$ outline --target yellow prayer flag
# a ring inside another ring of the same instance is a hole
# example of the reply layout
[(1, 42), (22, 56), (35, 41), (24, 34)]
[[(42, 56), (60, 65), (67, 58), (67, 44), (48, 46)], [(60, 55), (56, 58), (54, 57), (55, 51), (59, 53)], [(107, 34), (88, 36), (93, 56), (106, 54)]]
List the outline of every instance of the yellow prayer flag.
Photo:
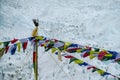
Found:
[(50, 52), (54, 53), (57, 49), (58, 48), (54, 48), (50, 49), (53, 51)]
[(90, 57), (89, 55), (90, 59), (92, 59), (96, 57), (92, 55), (96, 52), (92, 50), (90, 52)]
[(105, 54), (106, 57), (112, 57), (112, 54)]
[(85, 61), (78, 60), (73, 61), (77, 64), (85, 63), (83, 62)]
[(4, 54), (5, 48), (0, 48), (0, 59)]
[(91, 53), (89, 57), (90, 57), (90, 59), (96, 58), (95, 57), (95, 55), (94, 57)]
[(69, 46), (72, 44), (68, 42), (65, 42), (64, 49), (64, 50)]
[(0, 42), (0, 46), (2, 43), (4, 42)]
[(90, 59), (92, 59), (96, 57), (96, 56), (93, 55), (95, 54), (99, 54), (99, 52), (96, 52), (93, 50), (90, 51), (90, 57), (89, 55)]
[(37, 36), (36, 39), (38, 40), (42, 40), (45, 39), (41, 36)]
[(21, 48), (20, 42), (17, 43), (18, 51), (19, 53)]
[(77, 53), (79, 53), (81, 52), (81, 49), (78, 49), (77, 51), (76, 49)]
[(46, 47), (46, 43), (44, 43), (43, 46)]
[(102, 70), (97, 70), (97, 71), (100, 75), (104, 74), (104, 71)]

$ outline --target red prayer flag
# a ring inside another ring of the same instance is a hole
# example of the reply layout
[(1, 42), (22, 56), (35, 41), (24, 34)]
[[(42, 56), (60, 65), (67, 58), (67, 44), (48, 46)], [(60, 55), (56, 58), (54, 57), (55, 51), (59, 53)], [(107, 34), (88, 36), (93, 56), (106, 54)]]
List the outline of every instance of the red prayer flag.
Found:
[(27, 47), (28, 42), (29, 41), (23, 43), (23, 50), (25, 51)]
[(95, 69), (97, 68), (95, 66), (91, 66), (86, 69), (88, 70), (92, 68)]
[(90, 55), (90, 53), (89, 52), (85, 52), (83, 55), (84, 58)]
[(9, 46), (5, 47), (5, 53), (7, 53), (9, 49)]
[(63, 56), (66, 58), (75, 58), (73, 56), (69, 55), (67, 56)]
[(101, 51), (98, 55), (98, 60), (102, 60), (106, 53), (107, 55), (107, 52), (105, 51)]
[(13, 44), (17, 41), (18, 41), (18, 39), (14, 39), (10, 42)]

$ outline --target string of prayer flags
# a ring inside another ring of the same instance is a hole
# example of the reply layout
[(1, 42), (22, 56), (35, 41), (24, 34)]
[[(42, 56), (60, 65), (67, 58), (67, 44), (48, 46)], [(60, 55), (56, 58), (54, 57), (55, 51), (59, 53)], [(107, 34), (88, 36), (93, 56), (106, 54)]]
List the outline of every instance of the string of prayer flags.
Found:
[(97, 72), (102, 76), (110, 75), (114, 77), (119, 79), (120, 80), (120, 78), (116, 76), (111, 74), (111, 73), (106, 72), (96, 67), (91, 65), (86, 62), (83, 61), (79, 59), (74, 57), (74, 56), (66, 54), (61, 54), (62, 52), (75, 53), (80, 53), (81, 56), (85, 58), (86, 57), (90, 57), (88, 58), (92, 59), (96, 57), (99, 58), (97, 59), (102, 61), (113, 60), (111, 61), (116, 62), (120, 64), (120, 52), (113, 51), (100, 49), (99, 48), (95, 48), (87, 46), (85, 46), (77, 44), (66, 42), (61, 41), (56, 39), (52, 39), (42, 36), (38, 36), (34, 37), (30, 37), (22, 39), (14, 39), (10, 41), (2, 42), (0, 42), (0, 45), (3, 45), (3, 48), (0, 48), (0, 59), (4, 54), (5, 53), (10, 52), (12, 56), (13, 55), (14, 55), (17, 49), (19, 53), (22, 47), (23, 49), (24, 53), (26, 49), (28, 44), (28, 41), (30, 41), (34, 48), (33, 55), (33, 62), (35, 77), (37, 76), (37, 72), (35, 68), (37, 68), (37, 64), (36, 62), (37, 58), (35, 56), (37, 55), (35, 49), (36, 51), (36, 47), (35, 45), (36, 41), (39, 43), (36, 43), (40, 46), (45, 48), (45, 51), (47, 51), (51, 50), (53, 54), (54, 53), (58, 55), (58, 58), (61, 62), (62, 60), (62, 56), (64, 56), (66, 58), (70, 59), (70, 62), (68, 63), (72, 63), (73, 62), (79, 65), (80, 66), (86, 66), (88, 71), (89, 70), (92, 69), (92, 72)]
[[(76, 44), (69, 43), (67, 42), (68, 43), (61, 41), (47, 38), (44, 42), (44, 39), (39, 40), (39, 39), (37, 40), (42, 41), (38, 44), (40, 45), (44, 45), (45, 46), (41, 46), (45, 48), (45, 51), (51, 50), (53, 54), (55, 51), (55, 54), (58, 55), (58, 59), (61, 61), (62, 59), (59, 52), (56, 52), (57, 50), (59, 51), (73, 53), (77, 52), (80, 53), (85, 57), (89, 56), (91, 58), (89, 59), (94, 59), (92, 58), (98, 57), (98, 59), (102, 61), (103, 60), (109, 60), (113, 59), (120, 58), (118, 54), (119, 54), (118, 52), (115, 56), (115, 52), (114, 55), (111, 50), (111, 54), (112, 53), (111, 55), (107, 50), (101, 50), (97, 48), (93, 48), (88, 46), (84, 46)], [(111, 74), (111, 73), (106, 72), (100, 69), (85, 62), (79, 59), (75, 58), (76, 57), (69, 55), (65, 55), (64, 53), (64, 57), (67, 58), (71, 59), (70, 60), (69, 64), (70, 63), (71, 63), (73, 62), (81, 66), (86, 66), (88, 70), (91, 69), (92, 69), (92, 72), (98, 72), (98, 74), (100, 74), (102, 76), (110, 75), (118, 79), (120, 79), (120, 78), (116, 76)], [(45, 37), (40, 37), (43, 38)], [(116, 57), (117, 56), (119, 57)]]
[[(79, 65), (80, 66), (86, 66), (87, 67), (87, 71), (88, 70), (92, 69), (92, 72), (96, 72), (102, 76), (105, 76), (110, 75), (118, 79), (120, 79), (120, 78), (116, 76), (111, 74), (112, 73), (105, 72), (105, 71), (98, 68), (92, 65), (88, 64), (88, 63), (83, 61), (79, 59), (74, 57), (75, 56), (70, 55), (63, 53), (65, 54), (60, 55), (63, 56), (66, 58), (70, 59), (70, 62), (68, 63), (72, 63), (73, 62)], [(59, 49), (57, 49), (54, 51), (56, 55), (60, 56), (59, 55), (59, 52), (56, 52), (58, 50), (59, 51)], [(60, 60), (59, 56), (58, 58)], [(53, 47), (52, 49), (54, 49)]]
[(32, 44), (34, 38), (35, 40), (35, 37), (27, 37), (29, 38), (18, 39), (14, 39), (10, 41), (2, 42), (0, 42), (0, 43), (3, 47), (4, 48), (4, 52), (7, 53), (8, 52), (12, 54), (10, 55), (14, 55), (16, 51), (16, 49), (19, 53), (21, 49), (21, 44), (22, 46), (24, 53), (26, 49), (28, 44), (28, 39)]
[(116, 78), (120, 79), (120, 77), (118, 77), (110, 73), (106, 72), (105, 71), (98, 68), (92, 65), (88, 64), (88, 63), (81, 60), (73, 56), (66, 53), (62, 54), (62, 56), (64, 56), (66, 58), (70, 59), (70, 62), (68, 63), (72, 63), (73, 62), (79, 65), (80, 66), (86, 66), (87, 67), (87, 71), (88, 70), (92, 69), (92, 72), (98, 72), (98, 74), (102, 75), (100, 76), (105, 76), (110, 75)]
[(97, 60), (105, 61), (112, 60), (114, 62), (120, 63), (120, 59), (119, 61), (120, 57), (120, 52), (113, 51), (107, 50), (105, 50), (97, 48), (86, 46), (81, 45), (67, 42), (59, 41), (61, 40), (47, 38), (43, 36), (37, 36), (37, 40), (39, 41), (39, 45), (42, 47), (45, 47), (45, 51), (47, 51), (51, 49), (53, 53), (55, 49), (53, 48), (56, 48), (60, 50), (60, 51), (64, 51), (70, 53), (80, 53), (81, 57), (85, 58), (89, 56), (90, 59), (92, 59), (96, 57), (99, 59)]

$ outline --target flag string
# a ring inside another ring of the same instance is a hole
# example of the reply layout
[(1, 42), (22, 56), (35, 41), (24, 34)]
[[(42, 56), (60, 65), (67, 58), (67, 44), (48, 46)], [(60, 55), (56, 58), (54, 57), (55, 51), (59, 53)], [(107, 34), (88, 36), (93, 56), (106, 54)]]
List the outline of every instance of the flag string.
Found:
[[(96, 57), (99, 59), (97, 60), (106, 61), (111, 60), (112, 62), (116, 62), (120, 64), (120, 53), (115, 51), (113, 51), (102, 49), (86, 46), (81, 45), (68, 42), (61, 41), (56, 39), (53, 39), (42, 36), (34, 36), (36, 37), (31, 37), (20, 39), (14, 39), (9, 41), (1, 42), (0, 43), (0, 58), (5, 54), (10, 51), (11, 55), (14, 55), (17, 49), (19, 53), (21, 49), (22, 46), (24, 53), (27, 48), (28, 42), (30, 42), (32, 46), (33, 45), (35, 44), (35, 41), (37, 41), (39, 47), (40, 46), (45, 48), (45, 51), (47, 51), (51, 50), (52, 53), (56, 53), (54, 52), (58, 51), (58, 57), (60, 61), (62, 61), (62, 57), (60, 56), (64, 56), (60, 53), (64, 52), (73, 53), (80, 53), (80, 56), (84, 57), (84, 58), (89, 56), (91, 60), (92, 59)], [(95, 67), (95, 66), (90, 65), (87, 63), (74, 57), (70, 55), (68, 55), (63, 57), (70, 59), (70, 63), (73, 62), (81, 66), (81, 65), (84, 66), (90, 66), (86, 69), (92, 69), (93, 72), (98, 72), (101, 76), (110, 75), (119, 79), (120, 79), (120, 78), (116, 76), (111, 74), (111, 73), (106, 72), (100, 69)], [(33, 50), (33, 54), (34, 60), (33, 58), (34, 70), (36, 64), (34, 64), (34, 63), (36, 59), (35, 55), (36, 55), (34, 51)], [(34, 71), (35, 73), (37, 72), (35, 71)]]

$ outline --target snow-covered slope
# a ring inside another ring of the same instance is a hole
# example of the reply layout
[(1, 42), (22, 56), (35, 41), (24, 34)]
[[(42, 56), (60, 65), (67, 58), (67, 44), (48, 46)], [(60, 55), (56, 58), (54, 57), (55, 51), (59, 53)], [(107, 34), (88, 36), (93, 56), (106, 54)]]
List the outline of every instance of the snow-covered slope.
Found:
[[(42, 35), (51, 38), (55, 38), (60, 40), (72, 42), (80, 44), (85, 45), (113, 50), (120, 51), (120, 22), (119, 24), (120, 18), (120, 1), (118, 0), (65, 0), (0, 0), (0, 41), (5, 41), (10, 40), (14, 38), (22, 38), (26, 37), (31, 36), (31, 32), (34, 27), (33, 26), (32, 19), (37, 17), (40, 21), (39, 35)], [(66, 59), (62, 62), (57, 61), (57, 56), (50, 57), (49, 53), (51, 52), (45, 53), (43, 48), (39, 48), (39, 80), (71, 80), (84, 80), (113, 80), (115, 79), (111, 77), (107, 78), (103, 78), (96, 73), (92, 73), (91, 71), (87, 71), (84, 67), (81, 67), (75, 64), (68, 64), (68, 62)], [(26, 53), (16, 53), (16, 55), (12, 56), (9, 54), (4, 55), (0, 61), (0, 80), (33, 80), (34, 76), (33, 77), (32, 60), (32, 47), (29, 47)], [(104, 70), (108, 69), (108, 72), (110, 72), (116, 75), (120, 75), (119, 69), (120, 71), (120, 65), (113, 63), (105, 63), (101, 62), (96, 59), (92, 60), (90, 60), (86, 58), (84, 60)], [(79, 58), (81, 57), (77, 54), (73, 54), (77, 57)], [(57, 63), (55, 62), (54, 58), (56, 59)]]

